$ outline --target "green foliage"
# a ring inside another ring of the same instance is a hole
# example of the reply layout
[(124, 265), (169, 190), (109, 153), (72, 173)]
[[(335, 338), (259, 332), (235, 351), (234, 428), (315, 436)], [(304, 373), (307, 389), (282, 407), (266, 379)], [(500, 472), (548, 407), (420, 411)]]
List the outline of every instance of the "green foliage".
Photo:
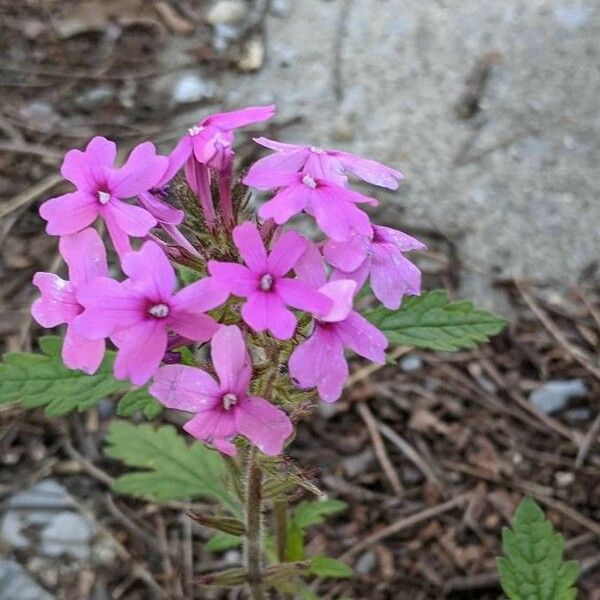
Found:
[(146, 387), (142, 387), (131, 391), (124, 395), (120, 400), (117, 406), (117, 416), (128, 417), (139, 411), (143, 413), (148, 420), (152, 420), (162, 412), (163, 407), (154, 397), (150, 395)]
[(320, 524), (324, 522), (325, 517), (336, 514), (343, 511), (347, 508), (347, 504), (343, 501), (332, 499), (327, 499), (319, 501), (302, 501), (296, 508), (292, 520), (299, 528), (303, 530), (312, 525)]
[(403, 345), (426, 348), (439, 351), (456, 351), (464, 348), (469, 349), (475, 348), (478, 342), (487, 342), (490, 337), (500, 332), (507, 324), (503, 318), (482, 310), (477, 310), (470, 301), (450, 302), (444, 290), (435, 290), (421, 295), (405, 298), (400, 309), (395, 311), (380, 307), (366, 314), (366, 318), (384, 332), (391, 344)]
[(353, 572), (351, 568), (345, 563), (339, 560), (322, 555), (319, 555), (312, 558), (311, 562), (310, 571), (311, 574), (321, 577), (338, 578), (347, 578), (352, 576)]
[(220, 552), (241, 546), (243, 541), (242, 537), (222, 532), (218, 532), (212, 536), (204, 546), (204, 548), (212, 552)]
[(116, 421), (111, 425), (107, 438), (106, 455), (124, 461), (129, 467), (137, 467), (144, 470), (126, 474), (118, 478), (114, 486), (115, 491), (136, 496), (149, 496), (158, 502), (184, 498), (201, 497), (213, 497), (237, 516), (240, 512), (239, 503), (226, 486), (227, 469), (223, 459), (219, 453), (208, 449), (204, 444), (194, 442), (188, 446), (183, 436), (178, 434), (173, 426), (163, 426), (155, 429), (149, 424), (135, 425), (122, 421)]
[(504, 527), (502, 538), (505, 557), (497, 559), (497, 565), (501, 578), (501, 585), (510, 600), (575, 600), (577, 591), (573, 586), (579, 573), (579, 566), (573, 561), (565, 562), (563, 558), (564, 542), (563, 536), (554, 531), (550, 522), (545, 519), (543, 512), (531, 498), (525, 498), (520, 504), (515, 513), (512, 530)]
[(63, 364), (61, 356), (62, 339), (54, 335), (39, 339), (42, 354), (24, 353), (7, 353), (0, 367), (0, 403), (19, 402), (27, 408), (45, 407), (45, 414), (51, 417), (61, 416), (75, 410), (84, 411), (111, 394), (126, 390), (129, 386), (128, 382), (115, 380), (112, 373), (115, 352), (107, 352), (102, 364), (95, 374), (89, 375), (81, 371), (68, 369)]

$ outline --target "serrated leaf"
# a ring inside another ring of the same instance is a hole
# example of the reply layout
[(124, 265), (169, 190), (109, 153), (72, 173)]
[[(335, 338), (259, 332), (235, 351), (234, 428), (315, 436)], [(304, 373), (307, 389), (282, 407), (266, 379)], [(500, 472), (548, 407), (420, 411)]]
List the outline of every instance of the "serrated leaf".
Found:
[(311, 559), (310, 573), (319, 577), (340, 578), (347, 578), (353, 575), (352, 569), (344, 562), (322, 555), (318, 555)]
[(327, 499), (319, 501), (302, 501), (296, 508), (293, 515), (292, 520), (300, 529), (304, 529), (310, 526), (322, 523), (325, 517), (331, 515), (341, 512), (347, 508), (347, 504), (343, 501), (332, 499)]
[(151, 420), (158, 416), (163, 410), (162, 406), (154, 397), (149, 394), (147, 387), (142, 387), (131, 391), (124, 395), (119, 401), (117, 407), (117, 416), (129, 417), (138, 412), (142, 412), (147, 419)]
[(188, 445), (185, 439), (170, 425), (154, 428), (150, 424), (135, 425), (122, 421), (116, 421), (111, 424), (106, 440), (106, 455), (124, 461), (129, 467), (137, 467), (144, 470), (126, 474), (118, 478), (114, 485), (115, 491), (136, 496), (151, 496), (158, 502), (183, 498), (212, 497), (220, 501), (222, 505), (238, 516), (240, 512), (240, 504), (226, 486), (227, 469), (224, 461), (220, 454), (197, 442)]
[(220, 552), (241, 546), (243, 541), (241, 537), (222, 532), (218, 532), (210, 538), (204, 546), (208, 551), (215, 552)]
[(563, 536), (555, 532), (550, 522), (546, 520), (543, 512), (531, 498), (525, 498), (516, 510), (512, 530), (504, 527), (502, 535), (505, 556), (497, 560), (497, 566), (500, 574), (502, 588), (510, 600), (573, 600), (576, 596), (576, 590), (573, 586), (579, 573), (579, 566), (574, 561), (563, 562), (564, 541)]
[(365, 317), (384, 332), (391, 344), (419, 347), (440, 351), (453, 351), (475, 348), (477, 343), (488, 341), (490, 337), (500, 332), (506, 325), (505, 319), (483, 310), (476, 309), (470, 301), (450, 302), (444, 290), (436, 290), (417, 296), (407, 297), (399, 310), (391, 310), (381, 307), (367, 313)]
[(130, 386), (127, 382), (116, 380), (113, 375), (114, 352), (107, 352), (101, 366), (95, 374), (90, 375), (78, 370), (72, 370), (65, 367), (61, 358), (62, 339), (54, 336), (40, 338), (40, 346), (43, 354), (23, 353), (7, 353), (0, 367), (0, 403), (19, 402), (27, 408), (45, 407), (45, 414), (51, 417), (61, 416), (75, 410), (84, 411), (111, 394), (125, 390)]

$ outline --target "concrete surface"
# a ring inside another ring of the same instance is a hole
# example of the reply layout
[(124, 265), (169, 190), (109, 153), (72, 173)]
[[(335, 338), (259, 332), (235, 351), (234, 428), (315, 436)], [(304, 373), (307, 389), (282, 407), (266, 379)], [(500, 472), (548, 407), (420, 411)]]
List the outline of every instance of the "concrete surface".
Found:
[[(260, 73), (244, 75), (224, 74), (219, 82), (229, 106), (276, 101), (282, 118), (303, 114), (304, 124), (286, 129), (282, 139), (345, 148), (400, 168), (407, 177), (398, 194), (379, 194), (390, 207), (384, 215), (386, 222), (436, 228), (459, 242), (460, 256), (475, 268), (466, 278), (463, 293), (489, 305), (497, 300), (489, 288), (490, 276), (528, 276), (560, 286), (578, 280), (584, 270), (599, 276), (593, 265), (600, 255), (600, 171), (600, 1), (537, 0), (298, 0), (285, 11), (285, 2), (277, 2), (281, 16), (269, 16), (267, 61)], [(478, 59), (492, 51), (498, 55), (483, 95), (481, 112), (472, 119), (460, 120), (453, 108), (463, 93), (466, 80)], [(454, 159), (469, 145), (468, 161), (460, 167)]]

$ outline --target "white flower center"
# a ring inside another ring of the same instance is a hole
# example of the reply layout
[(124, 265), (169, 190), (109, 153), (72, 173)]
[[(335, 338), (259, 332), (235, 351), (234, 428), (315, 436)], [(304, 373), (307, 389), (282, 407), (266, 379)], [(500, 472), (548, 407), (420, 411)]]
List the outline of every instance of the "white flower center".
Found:
[(198, 134), (203, 131), (204, 127), (197, 125), (194, 126), (188, 129), (188, 131), (189, 135), (193, 136)]
[(308, 187), (312, 189), (314, 189), (318, 186), (314, 178), (309, 175), (305, 175), (302, 180), (302, 183)]
[(234, 394), (230, 392), (230, 393), (225, 394), (222, 399), (223, 408), (228, 411), (229, 410), (235, 405), (237, 404), (238, 400), (237, 396)]
[(152, 306), (148, 311), (151, 316), (158, 318), (166, 318), (169, 314), (169, 307), (165, 304), (161, 303)]
[(266, 291), (270, 291), (273, 285), (273, 278), (271, 274), (266, 274), (261, 277), (260, 282), (260, 286), (261, 290)]
[(111, 198), (111, 194), (109, 192), (103, 191), (98, 191), (97, 195), (98, 197), (99, 202), (103, 205), (105, 205), (109, 202)]
[(318, 154), (320, 154), (324, 153), (323, 149), (320, 148), (315, 146), (311, 146), (310, 149), (311, 152)]

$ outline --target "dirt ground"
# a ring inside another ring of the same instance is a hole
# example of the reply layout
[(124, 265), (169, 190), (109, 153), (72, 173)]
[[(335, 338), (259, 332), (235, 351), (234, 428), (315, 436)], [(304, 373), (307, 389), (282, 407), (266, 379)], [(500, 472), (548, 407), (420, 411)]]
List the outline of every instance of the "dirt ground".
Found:
[[(411, 351), (374, 374), (356, 360), (352, 386), (336, 405), (318, 410), (301, 428), (290, 455), (324, 492), (349, 503), (348, 510), (311, 535), (310, 550), (346, 559), (357, 571), (352, 580), (315, 582), (315, 590), (323, 599), (501, 599), (493, 560), (500, 552), (500, 533), (523, 494), (534, 496), (566, 539), (567, 556), (581, 561), (580, 597), (600, 600), (600, 362), (600, 288), (597, 277), (598, 235), (597, 37), (600, 15), (593, 3), (510, 2), (464, 3), (455, 12), (448, 2), (398, 2), (391, 0), (208, 2), (195, 1), (87, 0), (0, 0), (0, 336), (3, 351), (33, 349), (41, 332), (29, 317), (34, 271), (61, 269), (55, 239), (46, 236), (36, 210), (40, 201), (63, 190), (58, 168), (64, 151), (99, 133), (128, 145), (151, 137), (166, 149), (202, 114), (256, 102), (278, 101), (282, 109), (272, 124), (241, 135), (238, 153), (242, 166), (258, 155), (249, 138), (255, 134), (350, 148), (406, 171), (407, 180), (397, 198), (384, 194), (379, 220), (421, 237), (429, 247), (419, 260), (426, 290), (444, 286), (453, 296), (472, 295), (511, 314), (511, 325), (488, 346), (451, 355)], [(18, 562), (48, 593), (39, 599), (161, 598), (244, 598), (243, 593), (197, 588), (194, 576), (240, 562), (238, 551), (210, 555), (201, 547), (209, 532), (186, 518), (187, 505), (152, 506), (110, 494), (108, 483), (120, 466), (101, 455), (103, 437), (115, 410), (106, 402), (88, 415), (50, 422), (42, 414), (5, 406), (0, 412), (0, 491), (3, 515), (13, 494), (49, 479), (65, 487), (79, 511), (93, 523), (92, 553), (85, 557), (41, 557), (35, 544), (21, 550), (0, 539), (0, 556)], [(550, 411), (540, 410), (530, 399), (532, 392), (555, 380), (576, 381), (581, 391)], [(537, 70), (523, 60), (532, 53), (544, 56)], [(527, 26), (540, 25), (527, 46)], [(395, 105), (388, 98), (412, 87)], [(397, 66), (391, 48), (404, 47)], [(449, 57), (441, 60), (446, 39)]]

